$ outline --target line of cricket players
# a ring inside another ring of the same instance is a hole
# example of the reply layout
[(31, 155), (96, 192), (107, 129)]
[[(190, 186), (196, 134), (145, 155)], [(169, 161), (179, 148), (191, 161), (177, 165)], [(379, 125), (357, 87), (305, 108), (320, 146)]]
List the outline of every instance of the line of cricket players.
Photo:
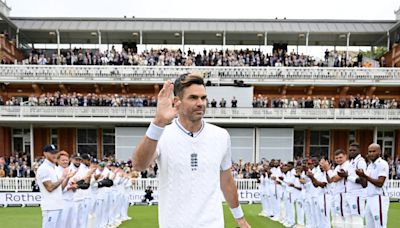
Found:
[(334, 164), (330, 164), (326, 159), (309, 159), (297, 163), (291, 162), (281, 165), (278, 160), (271, 160), (270, 164), (264, 166), (264, 172), (260, 179), (260, 188), (262, 207), (261, 216), (269, 217), (271, 220), (280, 222), (286, 227), (306, 227), (310, 228), (319, 227), (346, 227), (357, 228), (366, 226), (367, 228), (378, 227), (386, 227), (389, 204), (389, 198), (387, 194), (387, 186), (389, 170), (388, 163), (381, 158), (381, 150), (379, 144), (371, 144), (368, 148), (368, 166), (365, 159), (361, 156), (359, 144), (354, 143), (349, 146), (348, 153), (340, 149), (335, 151)]
[[(41, 189), (42, 195), (42, 204), (43, 223), (42, 227), (73, 228), (89, 228), (94, 227), (98, 228), (117, 227), (124, 221), (132, 219), (128, 216), (129, 198), (132, 188), (132, 183), (131, 179), (123, 169), (124, 164), (105, 162), (100, 162), (86, 154), (79, 156), (75, 155), (70, 160), (68, 152), (62, 151), (57, 153), (57, 161), (54, 168), (58, 180), (63, 180), (60, 186), (54, 186), (56, 190), (49, 192), (44, 185)], [(42, 168), (48, 172), (46, 174), (43, 170), (38, 178), (44, 179), (40, 181), (45, 183), (49, 172), (52, 172), (52, 164), (46, 160)], [(62, 194), (57, 193), (58, 188), (61, 188)], [(45, 169), (47, 165), (51, 169)]]

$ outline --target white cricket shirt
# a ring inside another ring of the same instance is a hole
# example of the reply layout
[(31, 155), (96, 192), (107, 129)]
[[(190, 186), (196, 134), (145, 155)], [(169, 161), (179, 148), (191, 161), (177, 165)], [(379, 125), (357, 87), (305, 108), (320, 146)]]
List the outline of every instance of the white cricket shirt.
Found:
[(220, 172), (231, 168), (231, 148), (230, 137), (227, 131), (216, 126), (204, 122), (200, 131), (191, 135), (177, 123), (177, 118), (170, 125), (166, 126), (157, 146), (157, 162), (159, 166), (159, 224), (161, 228), (197, 228), (201, 227), (214, 228), (224, 228), (224, 223), (220, 184)]
[(384, 183), (382, 187), (378, 187), (374, 185), (370, 182), (368, 182), (367, 189), (367, 196), (369, 197), (377, 195), (380, 195), (387, 196), (387, 187), (389, 171), (389, 167), (387, 162), (381, 158), (380, 157), (373, 162), (374, 163), (369, 164), (367, 170), (366, 175), (374, 179), (378, 179), (381, 175), (382, 176), (386, 177)]
[(58, 181), (59, 178), (57, 177), (56, 168), (55, 164), (52, 163), (46, 159), (45, 159), (43, 163), (39, 166), (37, 173), (37, 182), (39, 186), (41, 194), (42, 194), (41, 207), (42, 210), (59, 210), (63, 209), (62, 190), (62, 186), (60, 185), (54, 190), (51, 192), (47, 191), (47, 190), (44, 186), (43, 182), (49, 181), (54, 182)]

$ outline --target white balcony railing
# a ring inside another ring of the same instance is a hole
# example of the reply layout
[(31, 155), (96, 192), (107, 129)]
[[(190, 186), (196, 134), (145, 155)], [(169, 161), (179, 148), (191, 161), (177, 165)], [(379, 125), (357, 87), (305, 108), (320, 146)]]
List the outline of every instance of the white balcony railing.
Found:
[[(335, 120), (367, 120), (373, 123), (371, 120), (390, 121), (395, 121), (400, 123), (400, 109), (299, 109), (261, 108), (207, 108), (205, 118), (209, 120), (220, 120), (224, 119), (233, 120), (276, 120), (277, 123), (280, 120), (326, 120), (330, 121)], [(45, 121), (50, 120), (52, 117), (61, 122), (67, 119), (79, 121), (83, 119), (93, 121), (103, 121), (107, 122), (109, 120), (125, 122), (140, 122), (154, 117), (156, 109), (151, 107), (137, 108), (139, 107), (73, 107), (27, 106), (0, 106), (0, 121), (16, 120), (20, 121), (25, 119), (32, 121), (38, 120)]]
[[(36, 178), (0, 178), (0, 192), (32, 192), (32, 183)], [(133, 190), (144, 191), (150, 185), (154, 190), (158, 190), (158, 179), (150, 178), (146, 178), (144, 179), (132, 179), (133, 186)], [(235, 180), (238, 190), (253, 190), (258, 189), (258, 183), (257, 179), (237, 179)]]
[(327, 83), (332, 84), (391, 84), (396, 83), (400, 84), (400, 69), (396, 68), (340, 68), (300, 67), (208, 67), (148, 66), (63, 66), (21, 65), (0, 65), (0, 81), (5, 82), (64, 82), (69, 83), (84, 82), (88, 83), (93, 82), (100, 82), (105, 83), (110, 82), (133, 83), (160, 83), (168, 79), (175, 79), (178, 75), (189, 72), (195, 72), (204, 75), (206, 79), (218, 84), (231, 83), (235, 80), (242, 80), (246, 83), (253, 84), (289, 83), (290, 84), (307, 84), (311, 83), (322, 84)]
[[(32, 192), (32, 183), (36, 178), (0, 178), (0, 192)], [(149, 186), (151, 186), (155, 192), (158, 188), (158, 179), (148, 178), (143, 179), (133, 179), (132, 181), (133, 185), (132, 186), (134, 191), (143, 191)], [(259, 186), (257, 179), (235, 179), (236, 187), (237, 185), (238, 190), (257, 190)], [(397, 192), (400, 188), (400, 180), (388, 180), (388, 189), (395, 189)], [(399, 195), (396, 195), (395, 198), (399, 198)]]

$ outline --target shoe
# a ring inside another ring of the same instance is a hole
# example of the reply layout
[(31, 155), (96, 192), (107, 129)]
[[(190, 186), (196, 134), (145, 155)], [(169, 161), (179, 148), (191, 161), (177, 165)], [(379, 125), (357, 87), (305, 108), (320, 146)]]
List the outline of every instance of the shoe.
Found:
[(276, 217), (272, 217), (271, 220), (278, 222), (279, 220), (280, 219)]
[(269, 216), (264, 212), (260, 212), (258, 215), (258, 216), (267, 217)]

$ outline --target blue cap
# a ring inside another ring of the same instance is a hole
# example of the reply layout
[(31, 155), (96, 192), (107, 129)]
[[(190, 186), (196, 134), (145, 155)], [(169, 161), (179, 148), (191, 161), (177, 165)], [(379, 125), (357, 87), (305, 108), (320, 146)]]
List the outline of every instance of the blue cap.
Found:
[(89, 160), (90, 161), (91, 160), (91, 156), (89, 154), (85, 153), (86, 154), (82, 154), (81, 157), (82, 160)]
[(58, 153), (59, 152), (57, 148), (54, 144), (48, 144), (47, 146), (46, 144), (43, 148), (43, 152), (48, 152), (54, 154)]

